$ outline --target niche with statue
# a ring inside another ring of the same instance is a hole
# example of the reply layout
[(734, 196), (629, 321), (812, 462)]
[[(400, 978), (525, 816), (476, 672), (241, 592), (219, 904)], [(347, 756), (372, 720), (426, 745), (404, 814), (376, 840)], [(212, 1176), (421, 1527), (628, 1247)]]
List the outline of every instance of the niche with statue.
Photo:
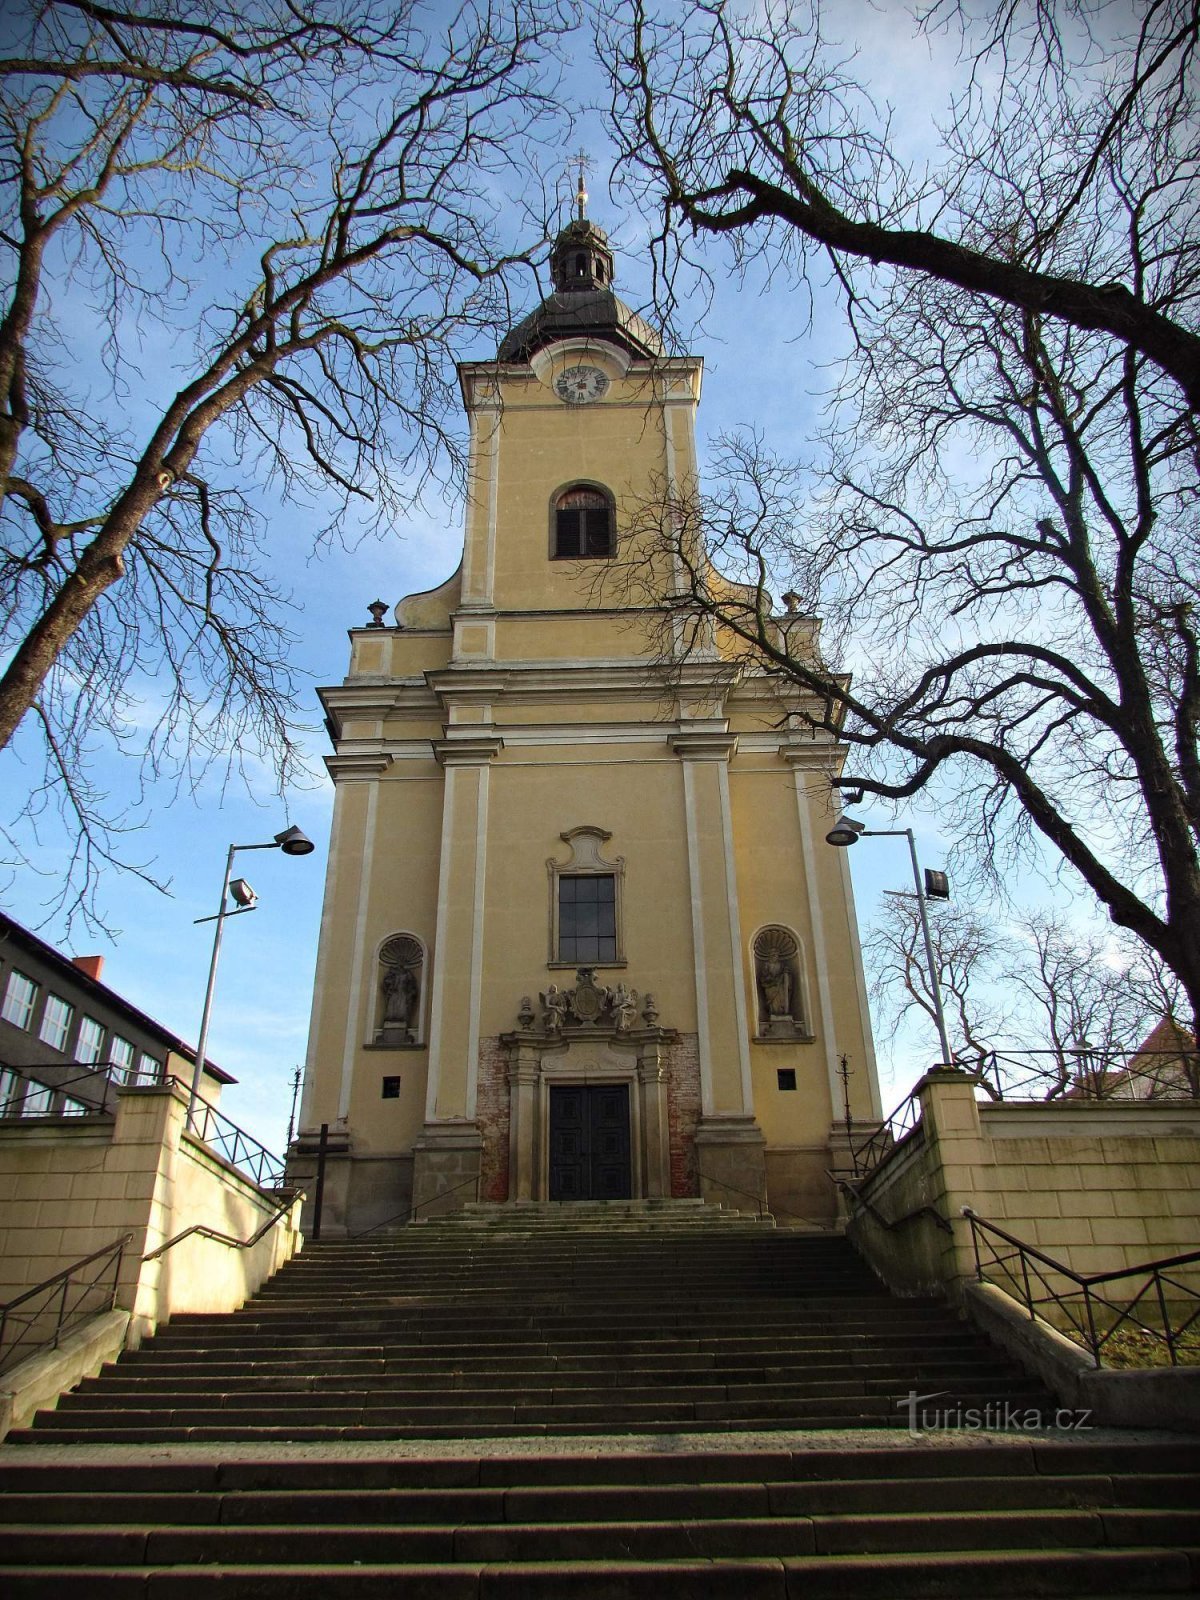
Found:
[(374, 1043), (386, 1046), (415, 1045), (419, 1040), (424, 953), (421, 943), (413, 935), (401, 933), (388, 938), (380, 949), (376, 1025)]
[(806, 1039), (811, 1036), (806, 1022), (799, 943), (795, 935), (784, 926), (768, 926), (757, 934), (753, 943), (753, 951), (757, 1008), (757, 1037), (761, 1040), (785, 1040)]

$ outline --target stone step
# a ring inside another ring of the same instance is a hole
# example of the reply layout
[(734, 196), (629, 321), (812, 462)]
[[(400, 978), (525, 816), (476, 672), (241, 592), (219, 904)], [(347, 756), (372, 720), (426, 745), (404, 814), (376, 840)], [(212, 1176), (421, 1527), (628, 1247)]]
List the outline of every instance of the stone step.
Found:
[(781, 1558), (657, 1561), (466, 1563), (455, 1565), (323, 1564), (272, 1569), (230, 1566), (186, 1565), (155, 1571), (152, 1590), (144, 1587), (143, 1569), (56, 1566), (7, 1576), (9, 1600), (59, 1600), (86, 1582), (88, 1599), (212, 1600), (216, 1580), (222, 1600), (297, 1600), (298, 1595), (326, 1600), (500, 1600), (663, 1600), (792, 1600), (800, 1594), (807, 1600), (918, 1600), (965, 1595), (1010, 1600), (1018, 1596), (1075, 1595), (1094, 1600), (1160, 1600), (1191, 1591), (1187, 1555), (1168, 1551), (1090, 1551), (1086, 1552), (981, 1552), (939, 1557)]
[[(738, 1382), (714, 1375), (707, 1381), (697, 1381), (697, 1374), (657, 1376), (650, 1382), (595, 1385), (590, 1375), (574, 1374), (575, 1383), (555, 1376), (512, 1375), (505, 1382), (478, 1377), (473, 1381), (447, 1381), (444, 1376), (431, 1376), (421, 1384), (405, 1378), (356, 1388), (318, 1378), (303, 1387), (256, 1383), (245, 1388), (146, 1384), (121, 1390), (106, 1386), (77, 1390), (61, 1399), (55, 1415), (112, 1410), (152, 1410), (158, 1407), (265, 1409), (264, 1396), (272, 1409), (279, 1412), (313, 1407), (373, 1409), (460, 1402), (464, 1395), (515, 1397), (548, 1405), (569, 1397), (571, 1404), (601, 1404), (613, 1398), (624, 1407), (667, 1400), (674, 1404), (708, 1399), (785, 1401), (884, 1395), (901, 1397), (911, 1373), (899, 1370), (879, 1375), (811, 1377), (789, 1382), (763, 1375), (756, 1381)], [(1001, 1387), (994, 1372), (983, 1368), (959, 1374), (952, 1384), (948, 1374), (938, 1380), (947, 1386), (940, 1392), (960, 1399), (996, 1395)]]
[[(516, 1520), (395, 1526), (387, 1519), (368, 1524), (330, 1525), (323, 1514), (317, 1526), (305, 1525), (291, 1501), (262, 1515), (263, 1526), (55, 1526), (55, 1561), (63, 1565), (119, 1566), (141, 1561), (152, 1567), (194, 1564), (289, 1566), (321, 1562), (347, 1565), (548, 1561), (653, 1561), (739, 1557), (856, 1556), (1011, 1550), (1018, 1541), (1026, 1552), (1122, 1546), (1133, 1549), (1200, 1544), (1200, 1510), (1051, 1509), (931, 1511), (918, 1518), (902, 1514), (729, 1517), (678, 1516), (656, 1522), (645, 1510), (629, 1521)], [(42, 1525), (11, 1523), (0, 1527), (0, 1566), (34, 1563), (44, 1547), (46, 1534)]]
[(615, 1365), (603, 1374), (594, 1365), (525, 1364), (498, 1371), (481, 1362), (468, 1369), (440, 1361), (422, 1368), (408, 1363), (403, 1369), (331, 1370), (328, 1365), (285, 1371), (269, 1369), (195, 1373), (185, 1368), (170, 1372), (151, 1371), (141, 1378), (124, 1377), (118, 1369), (84, 1381), (59, 1403), (61, 1407), (95, 1395), (122, 1396), (192, 1393), (270, 1393), (346, 1389), (368, 1384), (373, 1392), (440, 1387), (506, 1389), (591, 1386), (602, 1375), (606, 1391), (661, 1385), (672, 1386), (706, 1379), (728, 1385), (861, 1383), (892, 1386), (913, 1376), (923, 1385), (941, 1380), (957, 1384), (978, 1372), (995, 1370), (979, 1361), (966, 1361), (921, 1367), (879, 1362), (855, 1365), (728, 1367), (702, 1362), (631, 1368)]
[(1200, 1535), (1200, 1455), (1194, 1442), (1098, 1446), (1032, 1441), (980, 1449), (951, 1446), (637, 1455), (262, 1461), (177, 1460), (105, 1467), (105, 1491), (95, 1493), (95, 1469), (81, 1462), (0, 1465), (0, 1582), (6, 1597), (143, 1596), (149, 1599), (401, 1595), (419, 1600), (705, 1596), (794, 1600), (798, 1596), (1085, 1596), (1094, 1599), (1192, 1593)]
[[(981, 1422), (1027, 1409), (1049, 1419), (1056, 1405), (1043, 1390), (937, 1302), (893, 1300), (837, 1239), (800, 1239), (734, 1218), (658, 1231), (529, 1221), (486, 1217), (426, 1225), (393, 1242), (321, 1247), (300, 1257), (239, 1314), (179, 1317), (11, 1438), (16, 1449), (0, 1452), (0, 1590), (6, 1595), (156, 1600), (401, 1595), (407, 1600), (613, 1600), (876, 1594), (921, 1596), (1185, 1593), (1200, 1540), (1200, 1463), (1195, 1450), (1157, 1444), (1151, 1452), (1030, 1439), (959, 1448), (905, 1438), (910, 1390)], [(71, 1458), (73, 1445), (146, 1447), (145, 1464), (105, 1464), (102, 1492)], [(887, 1448), (794, 1450), (810, 1430), (870, 1430)], [(788, 1442), (778, 1450), (712, 1451), (708, 1435), (756, 1433)], [(29, 1442), (55, 1443), (62, 1461), (11, 1472)], [(425, 1440), (411, 1459), (362, 1459), (364, 1442), (392, 1452), (404, 1440)], [(454, 1458), (429, 1447), (434, 1440), (473, 1441)], [(489, 1452), (487, 1441), (518, 1438), (512, 1457)], [(647, 1442), (614, 1454), (613, 1434)]]
[(507, 1521), (580, 1521), (588, 1514), (605, 1521), (638, 1518), (649, 1520), (889, 1515), (1124, 1507), (1120, 1515), (1147, 1510), (1200, 1514), (1200, 1473), (1112, 1477), (1096, 1474), (1055, 1477), (967, 1475), (958, 1477), (745, 1483), (731, 1482), (497, 1488), (296, 1488), (261, 1492), (148, 1490), (98, 1491), (83, 1485), (12, 1491), (0, 1496), (0, 1522), (21, 1524), (190, 1525), (201, 1524), (299, 1526), (362, 1524), (503, 1523)]

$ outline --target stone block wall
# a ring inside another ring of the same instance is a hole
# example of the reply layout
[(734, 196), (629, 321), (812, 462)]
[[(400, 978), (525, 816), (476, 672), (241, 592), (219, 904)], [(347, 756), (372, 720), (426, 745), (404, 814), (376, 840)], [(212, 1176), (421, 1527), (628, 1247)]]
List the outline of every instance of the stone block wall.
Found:
[[(922, 1121), (859, 1189), (862, 1204), (852, 1206), (851, 1237), (883, 1278), (900, 1292), (956, 1291), (975, 1271), (970, 1226), (961, 1216), (963, 1206), (1083, 1275), (1111, 1272), (1200, 1249), (1200, 1105), (1193, 1102), (977, 1103), (970, 1079), (960, 1073), (935, 1071), (919, 1085)], [(942, 1229), (929, 1213), (936, 1212), (951, 1230)]]
[(67, 1118), (57, 1122), (0, 1124), (0, 1300), (8, 1300), (129, 1232), (133, 1236), (124, 1254), (117, 1304), (132, 1312), (131, 1341), (135, 1342), (176, 1311), (226, 1311), (239, 1305), (300, 1246), (298, 1206), (248, 1251), (193, 1236), (155, 1262), (144, 1263), (142, 1257), (195, 1223), (242, 1240), (250, 1236), (277, 1210), (277, 1203), (186, 1132), (186, 1092), (171, 1085), (121, 1090), (115, 1120), (106, 1126)]

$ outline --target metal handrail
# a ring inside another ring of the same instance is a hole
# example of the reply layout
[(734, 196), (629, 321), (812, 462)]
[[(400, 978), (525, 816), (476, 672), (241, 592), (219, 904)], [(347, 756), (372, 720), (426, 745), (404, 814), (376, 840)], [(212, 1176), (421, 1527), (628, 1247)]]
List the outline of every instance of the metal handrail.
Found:
[(760, 1219), (765, 1213), (766, 1209), (761, 1196), (743, 1190), (722, 1178), (704, 1171), (697, 1167), (697, 1176), (699, 1181), (707, 1181), (742, 1197), (751, 1199), (756, 1204)]
[(476, 1186), (476, 1199), (478, 1199), (479, 1175), (473, 1175), (449, 1189), (428, 1197), (415, 1207), (411, 1205), (405, 1210), (379, 1222), (360, 1232), (346, 1236), (348, 1241), (366, 1237), (375, 1232), (394, 1223), (404, 1224), (413, 1220), (424, 1207), (438, 1202), (473, 1184)]
[[(61, 1077), (50, 1083), (37, 1072), (51, 1073), (68, 1070), (52, 1062), (27, 1067), (4, 1062), (4, 1069), (27, 1084), (55, 1096), (76, 1085), (83, 1084), (101, 1087), (101, 1097), (98, 1105), (80, 1101), (92, 1115), (108, 1115), (108, 1099), (111, 1088), (139, 1082), (139, 1068), (127, 1067), (112, 1061), (74, 1064), (81, 1069), (68, 1077)], [(14, 1102), (9, 1095), (0, 1104), (0, 1118), (21, 1121), (62, 1115), (52, 1109), (44, 1112), (25, 1112), (23, 1100), (15, 1116), (9, 1117), (8, 1106)], [(147, 1081), (155, 1085), (163, 1081), (159, 1076)]]
[[(1057, 1305), (1091, 1354), (1096, 1368), (1101, 1366), (1103, 1348), (1125, 1324), (1165, 1344), (1172, 1365), (1178, 1365), (1180, 1340), (1200, 1322), (1200, 1290), (1167, 1274), (1176, 1268), (1200, 1264), (1200, 1250), (1103, 1273), (1084, 1275), (980, 1216), (969, 1207), (961, 1208), (971, 1227), (977, 1280), (986, 1282), (980, 1251), (980, 1234), (993, 1234), (1013, 1249), (1003, 1256), (990, 1245), (993, 1265), (1001, 1270), (1019, 1294), (994, 1284), (1024, 1304), (1032, 1320), (1037, 1316), (1037, 1306)], [(1130, 1302), (1122, 1305), (1094, 1292), (1097, 1286), (1143, 1276), (1147, 1281)], [(1195, 1302), (1195, 1309), (1177, 1324), (1171, 1316), (1165, 1291), (1167, 1287)], [(1142, 1301), (1152, 1290), (1161, 1322), (1161, 1330), (1148, 1326), (1135, 1315)], [(1040, 1268), (1045, 1267), (1076, 1286), (1072, 1294), (1063, 1294)], [(1099, 1307), (1115, 1314), (1115, 1320), (1103, 1332), (1097, 1329), (1096, 1311)], [(1070, 1301), (1082, 1295), (1084, 1319), (1079, 1319)], [(1012, 1260), (1019, 1262), (1020, 1278), (1009, 1267)], [(1035, 1294), (1032, 1278), (1044, 1292)]]
[[(277, 1189), (281, 1187), (286, 1173), (286, 1160), (274, 1154), (226, 1117), (202, 1100), (196, 1102), (199, 1126), (192, 1125), (196, 1136), (230, 1164), (249, 1175), (259, 1187)], [(166, 1081), (180, 1083), (186, 1092), (188, 1086), (175, 1077)]]
[(953, 1231), (951, 1223), (932, 1205), (922, 1205), (894, 1219), (888, 1219), (881, 1213), (871, 1200), (861, 1194), (860, 1190), (848, 1179), (830, 1169), (826, 1169), (826, 1174), (837, 1187), (843, 1190), (884, 1229), (890, 1232), (921, 1218), (927, 1216), (943, 1231), (952, 1235)]
[(893, 1149), (921, 1125), (922, 1109), (918, 1092), (915, 1088), (900, 1103), (892, 1113), (882, 1120), (871, 1135), (861, 1143), (849, 1145), (855, 1178), (865, 1179), (877, 1168)]
[[(1200, 1056), (1195, 1049), (1155, 1050), (1080, 1047), (1061, 1049), (1042, 1048), (1010, 1052), (995, 1050), (985, 1051), (970, 1069), (999, 1101), (1032, 1098), (1042, 1101), (1127, 1101), (1130, 1105), (1200, 1099)], [(1150, 1085), (1150, 1092), (1144, 1095), (1137, 1092), (1138, 1085)], [(1023, 1070), (1026, 1075), (1014, 1079), (1014, 1070)]]
[[(0, 1306), (0, 1352), (11, 1321), (15, 1320), (28, 1329), (37, 1325), (41, 1315), (12, 1317), (15, 1309), (61, 1285), (61, 1292), (53, 1333), (40, 1339), (34, 1349), (21, 1356), (21, 1360), (43, 1348), (57, 1348), (65, 1328), (80, 1318), (79, 1300), (70, 1311), (67, 1304), (68, 1292), (76, 1275), (83, 1269), (108, 1257), (113, 1257), (113, 1278), (107, 1293), (107, 1304), (89, 1309), (88, 1316), (112, 1309), (115, 1301), (124, 1251), (133, 1238), (132, 1232), (127, 1234), (63, 1269), (4, 1304)], [(0, 1372), (15, 1364), (13, 1356), (27, 1340), (19, 1337), (6, 1354), (0, 1353)], [(99, 1270), (94, 1279), (83, 1287), (80, 1299), (96, 1287), (101, 1275)]]
[[(276, 1155), (202, 1099), (197, 1105), (199, 1126), (192, 1128), (197, 1137), (230, 1165), (240, 1170), (261, 1188), (280, 1189), (286, 1173), (286, 1160)], [(34, 1076), (34, 1069), (14, 1067), (7, 1069), (41, 1089), (55, 1095), (74, 1084), (86, 1082), (104, 1085), (100, 1104), (88, 1106), (86, 1114), (73, 1120), (85, 1120), (86, 1115), (108, 1117), (108, 1092), (114, 1087), (163, 1089), (178, 1085), (186, 1094), (191, 1087), (176, 1076), (165, 1074), (141, 1083), (137, 1070), (106, 1063), (102, 1073), (100, 1065), (54, 1083), (48, 1083)], [(53, 1111), (11, 1119), (15, 1121), (34, 1121), (39, 1116), (55, 1116)]]
[(297, 1190), (270, 1215), (253, 1235), (243, 1241), (202, 1224), (192, 1225), (142, 1257), (143, 1263), (148, 1263), (158, 1258), (190, 1236), (198, 1236), (222, 1243), (239, 1250), (247, 1249), (258, 1243), (281, 1218), (291, 1212), (296, 1203), (305, 1197), (305, 1190)]

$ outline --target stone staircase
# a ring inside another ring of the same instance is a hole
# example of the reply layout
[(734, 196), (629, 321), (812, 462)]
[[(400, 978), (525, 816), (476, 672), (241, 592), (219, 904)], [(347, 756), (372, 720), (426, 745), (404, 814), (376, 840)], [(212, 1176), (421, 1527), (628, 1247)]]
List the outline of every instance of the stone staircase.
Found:
[(927, 1420), (1017, 1410), (1053, 1417), (1055, 1402), (937, 1303), (892, 1299), (840, 1239), (794, 1233), (696, 1203), (475, 1209), (384, 1238), (309, 1247), (234, 1315), (181, 1317), (68, 1396), (0, 1451), (0, 1592), (7, 1596), (163, 1599), (404, 1596), (404, 1600), (615, 1600), (619, 1597), (747, 1597), (1181, 1594), (1200, 1588), (1200, 1459), (1189, 1441), (1141, 1444), (1069, 1434), (905, 1438), (910, 1390), (929, 1397)]
[(660, 1204), (652, 1220), (631, 1201), (614, 1207), (473, 1208), (453, 1220), (412, 1226), (390, 1239), (310, 1246), (235, 1314), (175, 1316), (153, 1339), (68, 1395), (17, 1439), (36, 1437), (81, 1443), (428, 1438), (903, 1425), (907, 1393), (940, 1391), (938, 1409), (1015, 1406), (1054, 1409), (1047, 1395), (938, 1303), (893, 1299), (841, 1238), (793, 1234), (715, 1207)]

